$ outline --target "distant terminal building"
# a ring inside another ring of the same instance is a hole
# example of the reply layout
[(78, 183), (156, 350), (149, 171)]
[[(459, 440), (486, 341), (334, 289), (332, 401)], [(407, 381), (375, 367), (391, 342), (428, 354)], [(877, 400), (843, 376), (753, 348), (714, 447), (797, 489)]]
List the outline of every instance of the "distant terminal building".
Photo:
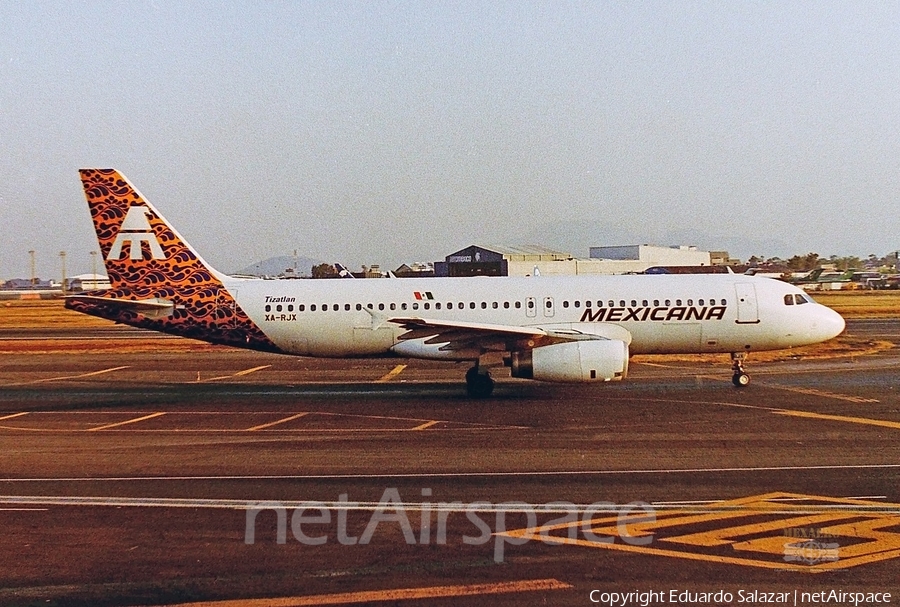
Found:
[[(710, 252), (698, 250), (695, 246), (678, 246), (668, 247), (645, 244), (637, 245), (590, 247), (590, 258), (623, 261), (635, 262), (639, 265), (656, 266), (711, 266), (711, 256)], [(647, 268), (643, 268), (636, 271), (642, 271)]]
[(518, 246), (502, 245), (486, 246), (473, 245), (446, 256), (444, 261), (434, 262), (435, 276), (529, 276), (537, 272), (542, 275), (611, 274), (640, 273), (654, 267), (711, 266), (711, 254), (691, 246), (667, 247), (648, 245), (636, 245), (605, 247), (591, 247), (589, 259), (577, 259), (570, 253), (536, 245), (522, 245)]
[(110, 289), (111, 285), (108, 276), (99, 274), (89, 273), (71, 277), (68, 282), (68, 289), (75, 291), (86, 291), (106, 289)]
[(434, 264), (430, 262), (417, 262), (410, 264), (403, 264), (393, 271), (394, 276), (399, 278), (420, 277), (434, 277)]

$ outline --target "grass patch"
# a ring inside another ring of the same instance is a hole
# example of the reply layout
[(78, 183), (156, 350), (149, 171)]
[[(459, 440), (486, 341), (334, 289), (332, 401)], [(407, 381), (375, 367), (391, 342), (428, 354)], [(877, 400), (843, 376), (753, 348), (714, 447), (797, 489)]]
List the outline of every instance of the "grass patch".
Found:
[(5, 329), (96, 327), (110, 326), (113, 322), (65, 309), (63, 298), (44, 300), (16, 300), (0, 301), (0, 328)]
[(816, 301), (833, 309), (846, 318), (900, 318), (900, 290), (896, 291), (831, 291), (815, 292), (809, 293)]

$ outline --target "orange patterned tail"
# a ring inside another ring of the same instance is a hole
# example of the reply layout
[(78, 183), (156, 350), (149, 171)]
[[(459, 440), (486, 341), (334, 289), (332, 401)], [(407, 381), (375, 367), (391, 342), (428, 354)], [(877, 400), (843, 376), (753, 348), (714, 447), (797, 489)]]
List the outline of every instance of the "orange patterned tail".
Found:
[(142, 290), (151, 286), (210, 283), (221, 286), (220, 275), (202, 260), (199, 256), (140, 193), (116, 169), (81, 169), (80, 174), (102, 254), (113, 289), (122, 288)]
[[(268, 351), (279, 351), (241, 308), (224, 284), (228, 278), (210, 267), (165, 220), (147, 200), (115, 169), (81, 169), (80, 174), (112, 289), (69, 298), (65, 305), (71, 309), (132, 325), (217, 343)], [(160, 307), (168, 309), (170, 314), (150, 314), (144, 308), (155, 310)]]

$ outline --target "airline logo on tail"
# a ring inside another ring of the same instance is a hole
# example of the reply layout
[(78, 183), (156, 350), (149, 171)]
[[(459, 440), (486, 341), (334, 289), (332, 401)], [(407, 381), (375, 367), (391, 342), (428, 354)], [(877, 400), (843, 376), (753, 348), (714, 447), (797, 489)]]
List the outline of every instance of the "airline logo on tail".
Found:
[(129, 259), (134, 260), (142, 260), (145, 255), (142, 243), (146, 243), (152, 259), (157, 260), (166, 259), (162, 248), (151, 227), (148, 218), (152, 212), (145, 206), (133, 206), (129, 209), (107, 257), (106, 260), (120, 260), (122, 256), (122, 250), (127, 242), (129, 249)]

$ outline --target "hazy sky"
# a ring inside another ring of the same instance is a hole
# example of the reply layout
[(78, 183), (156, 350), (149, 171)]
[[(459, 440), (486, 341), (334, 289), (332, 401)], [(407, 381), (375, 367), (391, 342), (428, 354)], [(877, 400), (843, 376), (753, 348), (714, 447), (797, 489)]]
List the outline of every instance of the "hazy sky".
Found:
[(28, 249), (36, 250), (39, 276), (59, 276), (59, 251), (66, 250), (70, 273), (88, 271), (95, 239), (76, 170), (81, 167), (115, 167), (122, 171), (211, 264), (230, 272), (270, 256), (293, 253), (357, 266), (435, 260), (473, 243), (546, 244), (586, 257), (588, 246), (646, 243), (725, 248), (740, 257), (803, 254), (881, 256), (900, 247), (900, 6), (895, 2), (656, 2), (245, 2), (0, 2), (0, 278), (29, 275)]

